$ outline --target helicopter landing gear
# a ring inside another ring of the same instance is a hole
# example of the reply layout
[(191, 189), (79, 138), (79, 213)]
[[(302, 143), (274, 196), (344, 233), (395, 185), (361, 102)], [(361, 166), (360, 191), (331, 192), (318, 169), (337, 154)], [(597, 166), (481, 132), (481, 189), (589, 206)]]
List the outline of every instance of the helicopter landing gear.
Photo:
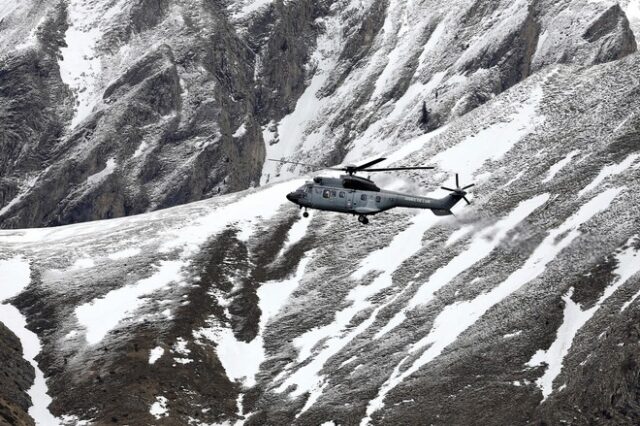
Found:
[(306, 210), (306, 208), (304, 212), (303, 211), (303, 216), (304, 218), (308, 218), (309, 216), (309, 214)]
[(364, 225), (368, 224), (369, 222), (368, 218), (366, 216), (362, 215), (361, 214), (358, 218), (358, 221)]

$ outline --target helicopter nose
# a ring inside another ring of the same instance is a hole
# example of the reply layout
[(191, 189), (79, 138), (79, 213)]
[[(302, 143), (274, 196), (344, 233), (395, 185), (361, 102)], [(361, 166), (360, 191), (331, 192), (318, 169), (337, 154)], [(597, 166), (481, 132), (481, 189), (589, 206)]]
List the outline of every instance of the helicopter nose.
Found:
[(286, 198), (290, 201), (296, 203), (300, 198), (300, 194), (297, 192), (291, 192), (286, 195)]

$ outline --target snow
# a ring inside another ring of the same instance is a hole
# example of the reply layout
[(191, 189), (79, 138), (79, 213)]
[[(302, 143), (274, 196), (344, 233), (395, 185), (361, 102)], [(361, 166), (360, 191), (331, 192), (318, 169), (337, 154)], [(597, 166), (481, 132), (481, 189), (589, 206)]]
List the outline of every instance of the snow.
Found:
[(92, 185), (97, 184), (103, 181), (107, 177), (113, 173), (117, 164), (114, 157), (107, 160), (104, 168), (101, 171), (89, 176), (86, 181), (88, 185)]
[(92, 268), (96, 265), (93, 259), (89, 258), (81, 258), (76, 260), (70, 268), (70, 270), (76, 270)]
[(173, 346), (173, 352), (174, 352), (181, 355), (189, 355), (192, 351), (187, 348), (188, 342), (184, 338), (180, 337), (176, 339), (176, 343)]
[(435, 156), (433, 162), (439, 164), (441, 168), (454, 172), (459, 172), (462, 180), (468, 178), (483, 166), (486, 161), (500, 159), (517, 143), (544, 121), (544, 117), (537, 114), (537, 108), (543, 97), (543, 89), (538, 86), (532, 91), (528, 100), (520, 105), (517, 111), (505, 121), (496, 123), (468, 137), (453, 147)]
[(279, 142), (274, 144), (265, 142), (266, 154), (262, 172), (261, 185), (268, 183), (278, 176), (281, 178), (294, 175), (278, 163), (267, 160), (271, 159), (290, 159), (304, 141), (306, 137), (306, 128), (308, 123), (316, 119), (322, 102), (317, 93), (326, 82), (331, 71), (335, 65), (335, 59), (329, 53), (337, 48), (331, 44), (330, 36), (320, 36), (318, 43), (318, 47), (311, 60), (317, 62), (315, 73), (304, 93), (300, 96), (292, 113), (284, 117), (279, 123), (277, 133), (279, 137)]
[(578, 196), (579, 198), (597, 187), (607, 178), (611, 176), (617, 175), (623, 172), (631, 167), (640, 156), (640, 154), (634, 154), (636, 153), (628, 155), (625, 160), (618, 164), (609, 165), (604, 167), (594, 179), (591, 183), (578, 192)]
[(460, 228), (453, 232), (447, 240), (445, 244), (445, 246), (449, 246), (453, 244), (468, 234), (473, 231), (474, 227), (470, 225), (469, 226), (465, 226)]
[(54, 417), (47, 407), (53, 401), (49, 395), (44, 375), (35, 359), (41, 350), (41, 344), (37, 335), (28, 329), (25, 317), (13, 306), (5, 302), (20, 294), (30, 283), (30, 267), (28, 261), (18, 257), (0, 261), (0, 304), (0, 317), (5, 326), (9, 328), (21, 341), (24, 359), (32, 365), (35, 371), (35, 380), (28, 392), (33, 404), (27, 412), (35, 421), (37, 425), (52, 426), (60, 424), (60, 420)]
[(577, 154), (579, 154), (580, 150), (574, 150), (567, 154), (563, 159), (559, 161), (550, 168), (548, 173), (546, 177), (542, 181), (542, 183), (546, 183), (552, 180), (557, 174), (561, 170), (568, 165)]
[(628, 0), (627, 6), (623, 8), (623, 10), (629, 20), (632, 29), (636, 39), (636, 43), (640, 43), (640, 0)]
[(243, 122), (234, 133), (232, 136), (234, 138), (239, 138), (243, 137), (246, 133), (247, 132), (246, 127), (244, 122)]
[(375, 336), (376, 340), (392, 330), (406, 319), (407, 312), (430, 302), (434, 297), (435, 293), (478, 262), (490, 254), (504, 239), (508, 233), (540, 207), (549, 200), (549, 194), (543, 194), (520, 203), (512, 212), (493, 226), (486, 229), (475, 237), (466, 249), (448, 263), (434, 272), (426, 283), (420, 286), (418, 290), (405, 307), (397, 313), (392, 318)]
[(148, 146), (147, 142), (146, 141), (142, 141), (136, 150), (133, 155), (133, 158), (137, 158), (143, 155)]
[(181, 261), (162, 261), (151, 276), (135, 283), (112, 291), (101, 297), (77, 307), (75, 313), (79, 322), (86, 330), (86, 341), (91, 345), (98, 343), (105, 337), (107, 333), (118, 325), (126, 316), (131, 314), (144, 303), (141, 297), (152, 293), (174, 282), (179, 282), (183, 280), (181, 269), (186, 265)]
[(307, 254), (300, 262), (294, 275), (281, 281), (270, 281), (263, 283), (256, 292), (259, 299), (258, 305), (261, 312), (258, 335), (251, 341), (247, 343), (236, 339), (231, 329), (217, 326), (195, 330), (193, 335), (197, 339), (206, 339), (217, 343), (217, 354), (229, 378), (233, 380), (242, 380), (245, 386), (251, 387), (256, 384), (255, 377), (265, 356), (263, 335), (270, 319), (276, 316), (286, 304), (292, 294), (299, 285), (304, 275), (308, 264), (312, 258), (312, 254)]
[(243, 19), (257, 11), (271, 4), (273, 0), (241, 0), (233, 4), (233, 9), (238, 9), (233, 15), (233, 19)]
[(149, 412), (158, 420), (164, 417), (168, 416), (168, 409), (167, 405), (168, 399), (163, 396), (157, 396), (155, 402), (151, 406)]
[[(474, 324), (488, 310), (525, 285), (543, 274), (548, 264), (553, 261), (560, 252), (571, 244), (580, 234), (579, 227), (599, 213), (606, 210), (623, 188), (614, 188), (603, 192), (585, 204), (559, 227), (550, 231), (548, 235), (535, 250), (522, 267), (515, 271), (504, 281), (487, 293), (483, 293), (470, 301), (456, 302), (445, 307), (435, 320), (432, 328), (428, 335), (421, 339), (410, 348), (409, 353), (395, 368), (388, 380), (381, 387), (376, 398), (370, 401), (366, 411), (367, 415), (360, 424), (368, 424), (373, 413), (383, 407), (386, 395), (400, 383), (441, 354), (445, 348), (456, 341), (458, 336)], [(469, 262), (465, 259), (470, 256), (479, 257), (480, 249), (474, 247), (478, 240), (476, 238), (468, 250), (434, 273), (426, 284), (421, 287), (407, 307), (422, 305), (433, 297), (435, 291), (462, 271), (455, 265), (459, 262)], [(417, 352), (427, 348), (409, 367), (400, 372), (400, 367)], [(546, 201), (548, 194), (523, 203), (538, 207)], [(500, 226), (503, 236), (509, 226)], [(513, 224), (515, 218), (507, 221)], [(521, 209), (522, 203), (515, 210)]]
[(303, 238), (307, 235), (308, 228), (310, 224), (313, 217), (313, 212), (309, 212), (309, 218), (301, 218), (294, 223), (288, 232), (286, 241), (278, 256), (280, 256), (285, 253), (288, 249), (296, 244)]
[(141, 253), (141, 249), (137, 247), (130, 247), (119, 251), (108, 254), (108, 258), (112, 260), (120, 260), (131, 257), (135, 256)]
[(101, 60), (95, 52), (96, 45), (102, 35), (102, 31), (94, 24), (97, 12), (89, 0), (71, 0), (67, 9), (69, 26), (65, 34), (66, 47), (59, 49), (63, 59), (59, 59), (60, 74), (63, 82), (72, 89), (76, 98), (76, 105), (75, 112), (70, 127), (74, 128), (90, 114), (96, 102), (96, 80), (101, 70)]
[(522, 330), (517, 331), (512, 333), (509, 333), (504, 335), (503, 338), (506, 339), (512, 338), (518, 336), (522, 334)]
[(594, 315), (611, 296), (634, 275), (640, 272), (640, 257), (635, 249), (631, 245), (638, 237), (634, 237), (627, 242), (628, 247), (615, 255), (618, 265), (614, 273), (617, 277), (615, 281), (605, 289), (602, 295), (594, 306), (585, 311), (571, 299), (573, 287), (562, 298), (565, 304), (563, 315), (563, 322), (558, 329), (556, 338), (547, 350), (538, 350), (526, 365), (533, 367), (546, 364), (545, 373), (535, 382), (542, 391), (544, 401), (553, 392), (553, 382), (562, 370), (563, 362), (571, 347), (574, 339), (579, 331)]
[(162, 346), (157, 346), (150, 351), (149, 362), (149, 364), (155, 364), (155, 362), (161, 358), (164, 353), (164, 348), (160, 347)]
[(6, 213), (14, 206), (21, 201), (30, 189), (34, 186), (38, 179), (40, 175), (36, 177), (28, 179), (22, 186), (19, 193), (4, 206), (5, 207), (0, 208), (0, 217)]

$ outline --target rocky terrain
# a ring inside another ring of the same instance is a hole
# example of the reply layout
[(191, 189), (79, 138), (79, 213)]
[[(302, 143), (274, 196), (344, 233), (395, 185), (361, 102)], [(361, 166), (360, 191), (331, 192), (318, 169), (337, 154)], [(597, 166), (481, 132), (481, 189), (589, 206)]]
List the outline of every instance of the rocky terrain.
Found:
[(22, 346), (19, 339), (4, 324), (0, 323), (0, 386), (2, 389), (0, 396), (0, 424), (5, 425), (34, 425), (33, 419), (27, 414), (31, 401), (27, 393), (34, 379), (33, 368), (23, 357)]
[[(640, 33), (640, 5), (634, 1), (322, 1), (152, 2), (80, 1), (0, 3), (0, 130), (0, 227), (0, 250), (0, 295), (2, 348), (0, 418), (9, 423), (66, 424), (247, 424), (479, 424), (639, 424), (640, 251), (640, 99), (636, 35)], [(359, 162), (382, 154), (395, 165), (433, 164), (435, 171), (376, 175), (381, 187), (440, 197), (439, 188), (459, 172), (463, 183), (475, 182), (471, 206), (456, 206), (455, 217), (440, 218), (427, 211), (392, 210), (362, 226), (352, 217), (315, 211), (307, 220), (283, 197), (311, 175), (305, 167), (281, 167), (264, 159), (284, 157), (316, 163)]]

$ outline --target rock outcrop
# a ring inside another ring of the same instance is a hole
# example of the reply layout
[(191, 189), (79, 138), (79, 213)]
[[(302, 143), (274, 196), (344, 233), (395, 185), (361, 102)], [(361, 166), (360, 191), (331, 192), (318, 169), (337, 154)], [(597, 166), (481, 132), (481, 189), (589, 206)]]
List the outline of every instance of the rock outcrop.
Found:
[(34, 426), (34, 421), (27, 413), (32, 401), (27, 393), (34, 380), (34, 368), (22, 357), (22, 346), (19, 339), (0, 321), (0, 424), (15, 426)]

